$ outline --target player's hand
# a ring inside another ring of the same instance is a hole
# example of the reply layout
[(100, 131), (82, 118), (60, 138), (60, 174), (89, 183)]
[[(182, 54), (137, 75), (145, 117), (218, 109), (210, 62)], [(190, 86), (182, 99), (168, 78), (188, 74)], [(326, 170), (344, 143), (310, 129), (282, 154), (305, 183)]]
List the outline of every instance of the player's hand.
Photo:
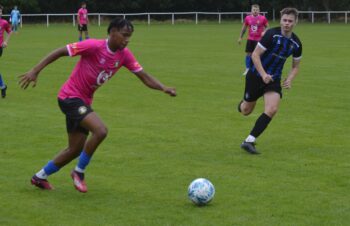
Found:
[(239, 38), (238, 41), (239, 46), (240, 45), (242, 41), (242, 38)]
[(266, 85), (267, 84), (274, 81), (271, 75), (267, 74), (266, 74), (262, 76), (263, 81)]
[(176, 89), (171, 87), (166, 87), (164, 90), (164, 92), (170, 95), (171, 96), (175, 97), (177, 94), (176, 93)]
[(33, 83), (32, 87), (35, 87), (36, 85), (38, 73), (36, 73), (32, 70), (22, 75), (18, 76), (18, 78), (20, 78), (19, 82), (18, 82), (22, 89), (26, 89), (30, 84), (30, 83), (34, 82)]
[(288, 79), (285, 79), (282, 84), (282, 87), (288, 89), (290, 89), (292, 86), (292, 81)]
[(7, 46), (7, 42), (5, 40), (2, 45), (2, 48), (6, 48)]

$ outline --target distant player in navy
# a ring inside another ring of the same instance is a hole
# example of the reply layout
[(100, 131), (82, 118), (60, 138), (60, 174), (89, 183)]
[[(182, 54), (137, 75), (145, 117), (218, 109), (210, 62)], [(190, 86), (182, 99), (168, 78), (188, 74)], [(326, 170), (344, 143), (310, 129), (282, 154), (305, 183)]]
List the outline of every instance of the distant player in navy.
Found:
[(254, 109), (257, 101), (260, 97), (264, 97), (264, 111), (259, 117), (250, 133), (241, 145), (241, 148), (252, 154), (259, 154), (255, 147), (255, 141), (263, 132), (267, 127), (271, 120), (277, 112), (282, 95), (281, 81), (282, 69), (288, 57), (292, 55), (293, 57), (291, 70), (286, 78), (282, 83), (282, 88), (291, 89), (292, 82), (298, 73), (302, 52), (302, 45), (298, 37), (292, 31), (297, 22), (298, 16), (298, 11), (294, 8), (284, 8), (281, 12), (280, 26), (267, 30), (265, 34), (259, 42), (252, 55), (253, 65), (251, 65), (247, 74), (246, 79), (244, 95), (243, 99), (238, 106), (238, 111), (245, 115), (249, 115)]
[(12, 32), (13, 31), (17, 33), (19, 24), (20, 22), (21, 14), (20, 16), (20, 11), (19, 11), (17, 6), (14, 6), (14, 9), (11, 11), (10, 20), (12, 28)]

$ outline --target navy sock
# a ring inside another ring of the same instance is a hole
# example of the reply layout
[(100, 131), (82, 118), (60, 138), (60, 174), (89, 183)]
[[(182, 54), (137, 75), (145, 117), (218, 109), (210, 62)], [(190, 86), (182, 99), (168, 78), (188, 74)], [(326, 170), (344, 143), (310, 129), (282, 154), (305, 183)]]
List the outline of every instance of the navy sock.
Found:
[(5, 87), (5, 85), (2, 78), (2, 76), (0, 73), (0, 89), (6, 88)]
[(245, 62), (246, 68), (249, 68), (251, 64), (251, 60), (252, 62), (251, 57), (252, 56), (248, 56), (248, 54), (245, 59)]
[(256, 138), (266, 129), (271, 120), (271, 118), (267, 115), (264, 113), (263, 112), (257, 120), (254, 127), (250, 133), (250, 135), (254, 136)]

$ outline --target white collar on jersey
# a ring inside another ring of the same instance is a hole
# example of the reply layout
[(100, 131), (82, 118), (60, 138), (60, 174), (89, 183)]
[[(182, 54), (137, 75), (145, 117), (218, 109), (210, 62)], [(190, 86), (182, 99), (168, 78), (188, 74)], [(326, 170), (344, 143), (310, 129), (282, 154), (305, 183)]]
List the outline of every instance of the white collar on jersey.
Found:
[(115, 54), (118, 50), (114, 52), (109, 48), (108, 43), (108, 37), (106, 40), (106, 47), (108, 52), (112, 54)]

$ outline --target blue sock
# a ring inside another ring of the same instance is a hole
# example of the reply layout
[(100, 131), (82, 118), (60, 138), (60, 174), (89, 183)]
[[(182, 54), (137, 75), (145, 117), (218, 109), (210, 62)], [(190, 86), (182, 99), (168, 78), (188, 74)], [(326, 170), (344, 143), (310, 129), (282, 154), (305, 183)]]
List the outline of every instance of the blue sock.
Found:
[(82, 37), (79, 37), (79, 41), (82, 41), (83, 40)]
[(1, 74), (0, 75), (0, 89), (4, 88), (5, 87)]
[(81, 170), (85, 170), (86, 166), (89, 164), (91, 157), (92, 156), (90, 156), (83, 150), (80, 155), (79, 160), (77, 167), (79, 167)]
[(45, 167), (43, 168), (47, 176), (48, 176), (60, 170), (60, 168), (59, 167), (55, 165), (53, 161), (49, 161)]
[(87, 36), (86, 35), (86, 39), (89, 39), (91, 37)]
[(251, 63), (252, 59), (251, 61), (251, 56), (249, 56), (247, 55), (245, 59), (245, 62), (246, 68), (250, 68)]

